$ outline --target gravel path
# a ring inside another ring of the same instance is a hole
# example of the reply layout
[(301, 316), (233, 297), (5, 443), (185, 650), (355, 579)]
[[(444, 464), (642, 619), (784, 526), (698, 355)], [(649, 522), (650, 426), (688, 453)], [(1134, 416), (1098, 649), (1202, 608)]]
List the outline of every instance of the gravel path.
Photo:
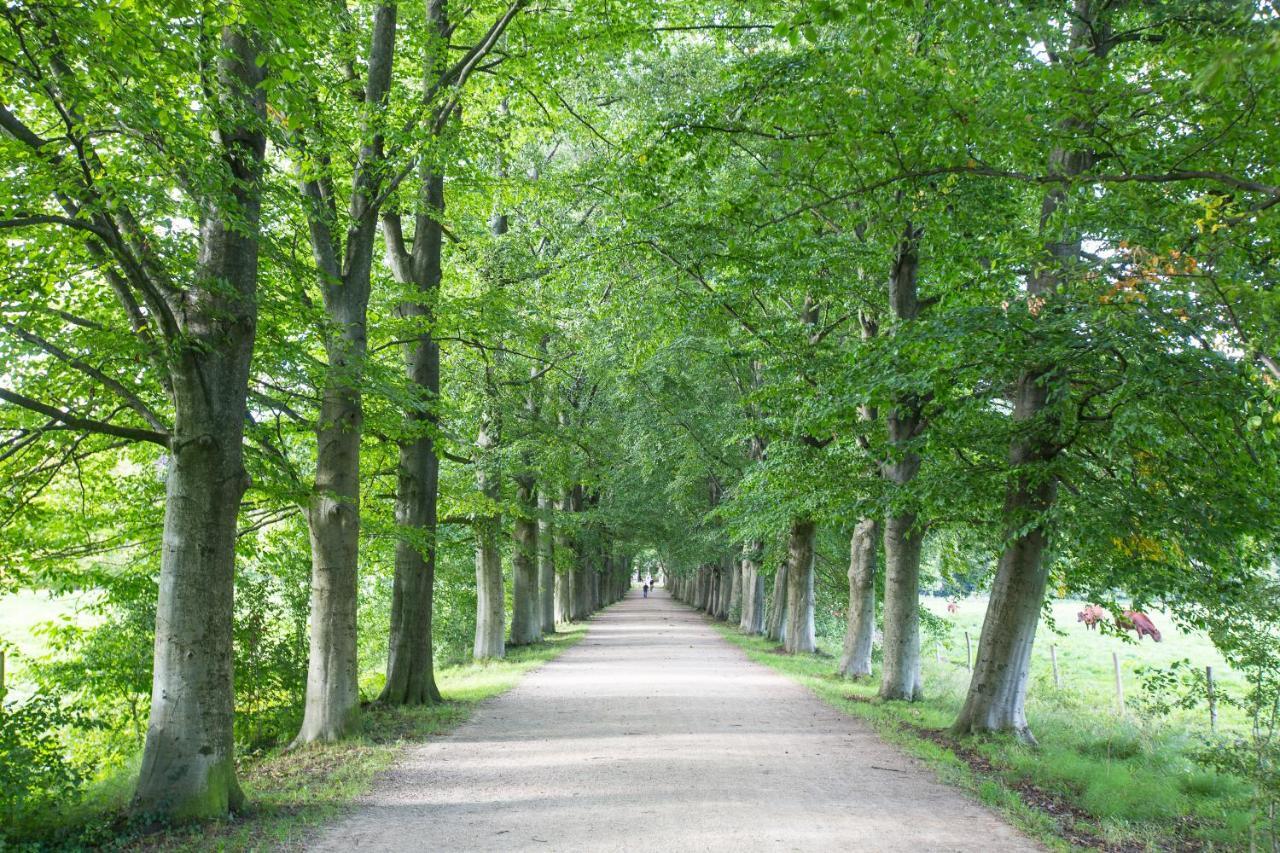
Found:
[(741, 650), (720, 638), (703, 616), (658, 592), (644, 600), (638, 591), (596, 616), (585, 639), (554, 661), (529, 674), (515, 689), (481, 706), (469, 721), (452, 734), (409, 749), (350, 816), (320, 833), (311, 850), (755, 851), (760, 850), (1008, 851), (1040, 849), (987, 809), (941, 783), (929, 769), (878, 738), (868, 725), (828, 707), (793, 681), (747, 659)]

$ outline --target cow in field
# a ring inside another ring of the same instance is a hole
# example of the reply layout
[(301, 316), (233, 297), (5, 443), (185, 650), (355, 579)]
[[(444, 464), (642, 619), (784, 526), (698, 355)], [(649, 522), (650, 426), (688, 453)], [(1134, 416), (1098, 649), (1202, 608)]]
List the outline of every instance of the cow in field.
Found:
[(1154, 642), (1158, 643), (1162, 640), (1160, 631), (1155, 627), (1151, 619), (1145, 613), (1129, 610), (1125, 610), (1120, 618), (1116, 620), (1117, 626), (1123, 630), (1131, 630), (1135, 632), (1140, 640), (1145, 636), (1151, 636)]
[(1088, 630), (1095, 630), (1098, 623), (1104, 620), (1106, 612), (1102, 607), (1095, 605), (1087, 605), (1084, 609), (1078, 612), (1077, 622), (1083, 622)]

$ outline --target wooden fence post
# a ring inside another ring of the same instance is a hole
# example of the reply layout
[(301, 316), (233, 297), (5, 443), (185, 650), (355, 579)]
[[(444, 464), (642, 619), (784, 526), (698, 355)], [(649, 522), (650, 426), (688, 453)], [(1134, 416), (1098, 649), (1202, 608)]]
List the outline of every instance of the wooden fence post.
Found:
[(1113, 651), (1113, 659), (1115, 678), (1115, 684), (1118, 710), (1123, 713), (1125, 709), (1123, 686), (1121, 672), (1120, 664), (1117, 653)]
[(972, 655), (970, 634), (967, 630), (965, 633), (966, 651), (966, 669), (972, 673)]
[(1056, 645), (1050, 645), (1050, 653), (1054, 685), (1056, 690), (1061, 690), (1061, 684), (1056, 653)]
[(941, 650), (940, 643), (935, 643), (935, 656), (937, 663), (941, 664), (943, 662), (943, 658)]

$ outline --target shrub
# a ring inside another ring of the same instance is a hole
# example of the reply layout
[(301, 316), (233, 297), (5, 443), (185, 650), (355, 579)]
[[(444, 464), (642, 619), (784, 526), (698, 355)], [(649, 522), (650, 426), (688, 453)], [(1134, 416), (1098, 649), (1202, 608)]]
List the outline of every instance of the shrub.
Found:
[(69, 760), (59, 732), (78, 721), (77, 715), (62, 706), (57, 698), (38, 694), (23, 703), (0, 709), (0, 839), (57, 810), (60, 805), (69, 802), (82, 786), (88, 768), (79, 767)]

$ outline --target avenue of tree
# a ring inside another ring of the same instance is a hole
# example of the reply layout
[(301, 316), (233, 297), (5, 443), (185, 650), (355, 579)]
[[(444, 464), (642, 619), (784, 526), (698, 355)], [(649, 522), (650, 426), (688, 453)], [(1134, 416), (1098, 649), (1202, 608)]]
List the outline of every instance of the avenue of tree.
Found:
[[(1048, 597), (1071, 594), (1115, 608), (1161, 605), (1183, 625), (1207, 630), (1228, 657), (1276, 659), (1276, 531), (1280, 529), (1280, 13), (1271, 3), (1236, 0), (796, 0), (788, 2), (445, 0), (15, 3), (4, 3), (0, 52), (0, 594), (26, 589), (79, 594), (114, 633), (115, 659), (141, 661), (99, 708), (119, 731), (143, 731), (135, 807), (145, 813), (211, 817), (241, 808), (234, 755), (268, 728), (296, 746), (354, 734), (363, 700), (409, 705), (441, 702), (433, 667), (454, 656), (499, 657), (623, 597), (637, 571), (662, 575), (676, 597), (798, 654), (813, 653), (824, 624), (842, 620), (841, 675), (877, 679), (885, 701), (921, 699), (921, 590), (940, 574), (989, 588), (989, 604), (957, 733), (1006, 733), (1033, 744), (1025, 712), (1031, 653)], [(848, 548), (838, 590), (817, 568), (819, 552)], [(63, 651), (84, 656), (105, 634), (70, 636)], [(51, 671), (41, 688), (71, 690), (71, 675)]]

